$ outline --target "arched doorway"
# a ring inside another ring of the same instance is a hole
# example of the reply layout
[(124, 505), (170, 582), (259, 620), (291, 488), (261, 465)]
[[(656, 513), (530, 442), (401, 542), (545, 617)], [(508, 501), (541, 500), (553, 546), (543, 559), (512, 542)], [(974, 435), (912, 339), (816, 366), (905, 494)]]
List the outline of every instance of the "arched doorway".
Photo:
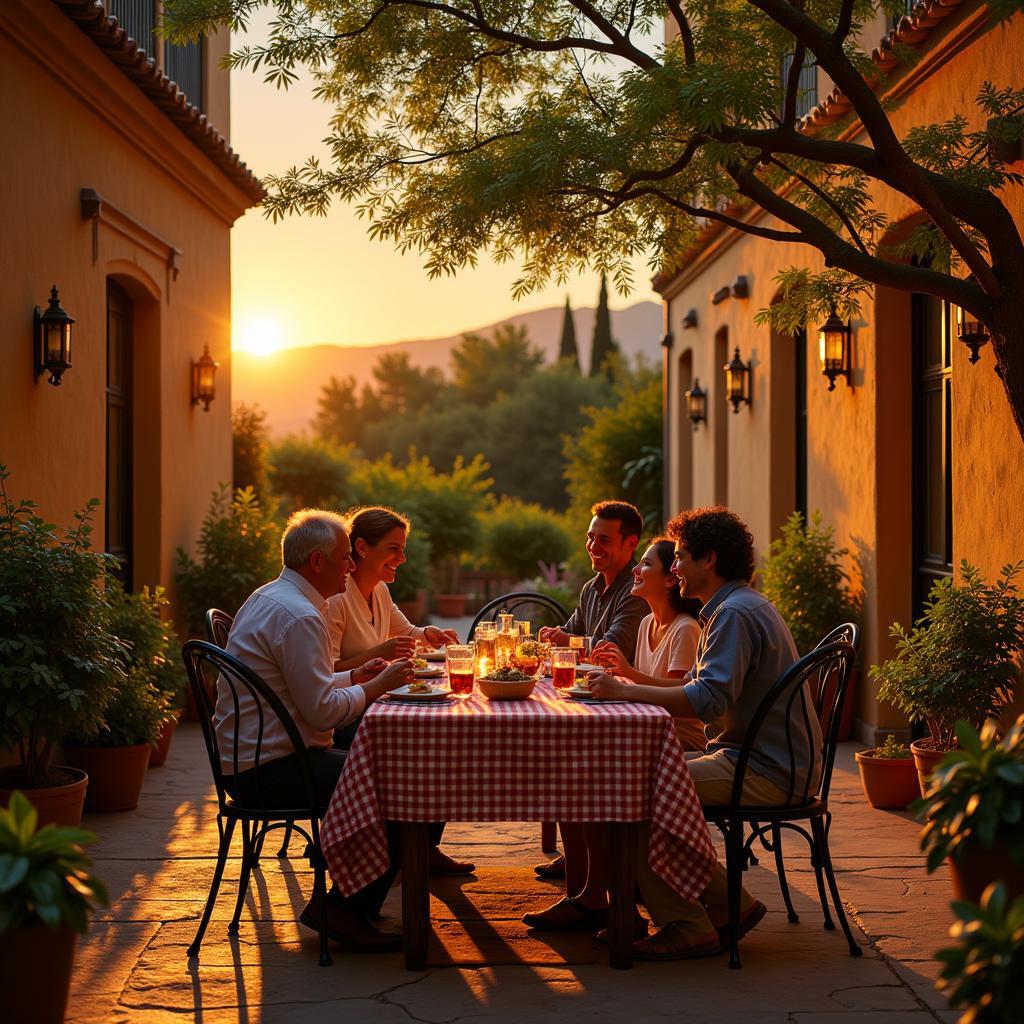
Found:
[(133, 534), (133, 339), (134, 311), (131, 296), (115, 281), (108, 278), (106, 298), (107, 325), (106, 340), (106, 442), (105, 549), (118, 560), (117, 574), (127, 589), (132, 588), (134, 567)]

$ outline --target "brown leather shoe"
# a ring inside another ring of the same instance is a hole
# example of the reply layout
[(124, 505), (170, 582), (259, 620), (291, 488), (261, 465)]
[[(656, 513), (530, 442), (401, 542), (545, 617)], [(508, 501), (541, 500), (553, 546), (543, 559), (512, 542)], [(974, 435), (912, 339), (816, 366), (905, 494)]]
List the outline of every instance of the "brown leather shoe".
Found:
[[(344, 912), (328, 903), (326, 928), (328, 937), (345, 952), (354, 953), (380, 953), (398, 951), (402, 946), (402, 934), (383, 931), (377, 928), (366, 918)], [(314, 931), (319, 932), (319, 915), (311, 900), (299, 917), (300, 923)]]
[(467, 875), (472, 873), (475, 869), (475, 864), (468, 862), (461, 862), (454, 859), (443, 852), (437, 847), (432, 847), (429, 853), (428, 868), (430, 874), (452, 876)]
[(534, 871), (539, 878), (548, 879), (565, 879), (565, 863), (564, 856), (560, 854), (552, 860), (544, 862), (535, 866)]

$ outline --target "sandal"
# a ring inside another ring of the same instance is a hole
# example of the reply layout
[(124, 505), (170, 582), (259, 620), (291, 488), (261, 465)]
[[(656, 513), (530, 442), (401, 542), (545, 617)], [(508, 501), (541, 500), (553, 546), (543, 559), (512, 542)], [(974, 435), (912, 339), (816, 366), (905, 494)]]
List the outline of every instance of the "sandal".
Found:
[(534, 871), (537, 877), (545, 879), (561, 879), (565, 878), (565, 865), (564, 856), (560, 854), (552, 860), (539, 864), (534, 867)]
[(686, 931), (679, 922), (671, 922), (661, 928), (648, 938), (633, 943), (633, 954), (636, 959), (650, 961), (668, 961), (716, 956), (723, 950), (717, 933), (694, 933)]
[[(746, 913), (742, 915), (737, 923), (737, 940), (739, 941), (761, 922), (767, 911), (765, 904), (760, 901), (755, 901)], [(728, 950), (730, 943), (729, 925), (727, 924), (722, 927), (716, 927), (722, 950)]]
[[(633, 938), (637, 940), (642, 939), (647, 937), (649, 930), (649, 921), (638, 913), (634, 916), (633, 925)], [(594, 936), (595, 940), (601, 944), (607, 944), (608, 940), (608, 928), (601, 928)]]
[(607, 909), (594, 909), (587, 907), (575, 899), (566, 897), (540, 912), (523, 914), (522, 920), (527, 926), (538, 930), (559, 931), (594, 931), (607, 925)]

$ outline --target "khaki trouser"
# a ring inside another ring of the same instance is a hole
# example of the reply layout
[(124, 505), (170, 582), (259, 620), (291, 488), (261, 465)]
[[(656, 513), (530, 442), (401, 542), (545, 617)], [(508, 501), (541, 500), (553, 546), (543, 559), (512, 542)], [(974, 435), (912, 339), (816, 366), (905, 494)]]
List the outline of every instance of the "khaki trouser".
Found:
[[(645, 904), (654, 924), (659, 927), (677, 921), (690, 931), (707, 933), (718, 927), (724, 927), (728, 920), (726, 871), (720, 863), (716, 865), (712, 877), (698, 901), (686, 901), (651, 869), (648, 859), (649, 823), (641, 827), (638, 845), (637, 879)], [(730, 802), (734, 775), (734, 765), (722, 750), (709, 755), (687, 752), (687, 761), (697, 794), (702, 805), (721, 805)], [(748, 765), (743, 792), (743, 803), (750, 805), (778, 805), (786, 802), (786, 794), (775, 784), (751, 771)], [(755, 901), (744, 888), (741, 893), (741, 914)]]

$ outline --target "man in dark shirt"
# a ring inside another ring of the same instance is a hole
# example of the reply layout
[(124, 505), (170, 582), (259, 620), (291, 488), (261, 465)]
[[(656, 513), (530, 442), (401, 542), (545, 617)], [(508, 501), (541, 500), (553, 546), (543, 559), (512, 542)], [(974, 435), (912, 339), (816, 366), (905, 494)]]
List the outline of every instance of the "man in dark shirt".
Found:
[[(588, 636), (593, 646), (603, 639), (615, 643), (631, 662), (634, 658), (640, 622), (650, 610), (645, 600), (630, 595), (635, 551), (643, 531), (643, 518), (636, 507), (625, 501), (605, 500), (593, 505), (586, 546), (595, 574), (582, 588), (578, 606), (563, 627), (546, 627), (540, 630), (538, 638), (555, 646), (569, 646), (569, 636)], [(565, 856), (538, 865), (535, 869), (540, 877), (551, 878), (566, 877), (566, 893), (581, 893), (586, 886), (588, 873), (602, 878), (607, 874), (606, 853), (601, 836), (586, 837), (582, 824), (561, 822), (560, 828)], [(591, 928), (606, 913), (603, 907), (585, 907), (569, 898), (540, 913), (525, 915), (524, 920), (533, 927), (566, 928)]]

